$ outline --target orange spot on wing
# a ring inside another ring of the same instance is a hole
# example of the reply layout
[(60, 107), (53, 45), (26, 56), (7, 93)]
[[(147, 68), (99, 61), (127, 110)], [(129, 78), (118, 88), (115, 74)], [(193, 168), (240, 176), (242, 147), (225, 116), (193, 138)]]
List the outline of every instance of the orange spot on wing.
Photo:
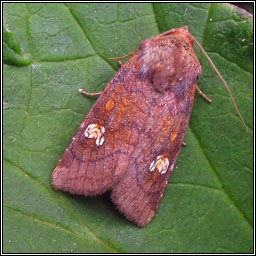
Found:
[(180, 118), (177, 123), (173, 129), (173, 130), (169, 138), (170, 141), (172, 142), (176, 139), (177, 135), (180, 125), (180, 124), (182, 120), (182, 118)]
[(126, 97), (124, 97), (126, 96), (122, 97), (119, 103), (120, 110), (123, 112), (125, 112), (129, 110), (130, 110), (131, 105), (128, 101)]
[(112, 110), (115, 104), (113, 100), (111, 99), (109, 99), (106, 104), (105, 107), (106, 110), (108, 111)]
[(137, 72), (140, 65), (140, 61), (138, 60), (137, 60), (134, 66), (134, 71)]
[(123, 105), (125, 106), (129, 103), (127, 103), (127, 100), (124, 96), (121, 100)]
[(174, 131), (171, 133), (170, 140), (172, 143), (174, 141), (177, 135), (177, 131), (178, 130)]

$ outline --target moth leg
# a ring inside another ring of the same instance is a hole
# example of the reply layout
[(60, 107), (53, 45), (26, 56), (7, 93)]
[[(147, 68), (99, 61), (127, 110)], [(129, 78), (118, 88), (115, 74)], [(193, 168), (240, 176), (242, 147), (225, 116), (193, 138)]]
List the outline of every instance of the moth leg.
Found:
[(203, 97), (204, 99), (210, 103), (213, 101), (205, 95), (199, 88), (196, 84), (196, 89), (197, 93)]
[(96, 96), (100, 95), (103, 91), (97, 92), (98, 93), (93, 93), (87, 92), (82, 89), (79, 89), (79, 92), (87, 96)]
[(138, 50), (136, 48), (134, 51), (126, 55), (118, 57), (109, 58), (109, 60), (118, 60), (123, 59), (132, 55)]
[(120, 61), (118, 61), (118, 63), (120, 66), (120, 67), (124, 64)]
[(186, 142), (182, 142), (182, 146), (186, 147), (187, 145), (187, 143)]

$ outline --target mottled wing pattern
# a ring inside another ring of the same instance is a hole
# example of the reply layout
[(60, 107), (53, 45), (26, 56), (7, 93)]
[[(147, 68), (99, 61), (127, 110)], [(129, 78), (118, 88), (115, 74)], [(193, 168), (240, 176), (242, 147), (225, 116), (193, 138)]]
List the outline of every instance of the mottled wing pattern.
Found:
[[(120, 153), (119, 145), (121, 142), (119, 138), (121, 135), (118, 127), (122, 121), (120, 116), (117, 116), (118, 109), (117, 104), (119, 104), (125, 89), (123, 77), (122, 67), (105, 89), (79, 127), (66, 150), (61, 157), (52, 174), (51, 181), (51, 185), (56, 189), (70, 192), (74, 194), (91, 195), (101, 194), (110, 189), (114, 181), (116, 166)], [(128, 62), (126, 68), (130, 67)]]
[[(80, 126), (53, 172), (51, 182), (54, 188), (76, 194), (89, 195), (101, 194), (108, 190), (112, 190), (111, 197), (119, 210), (130, 220), (134, 222), (139, 226), (145, 226), (152, 218), (161, 198), (177, 157), (189, 119), (194, 98), (195, 82), (201, 72), (201, 67), (190, 47), (191, 43), (191, 35), (182, 28), (182, 30), (173, 30), (169, 33), (178, 34), (170, 38), (158, 37), (144, 41), (137, 52), (121, 68), (110, 82)], [(187, 32), (187, 43), (183, 42), (184, 38), (179, 36)], [(172, 77), (166, 84), (169, 71)], [(164, 64), (164, 69), (157, 69)], [(167, 78), (162, 80), (158, 77)]]
[[(80, 126), (57, 165), (52, 175), (52, 184), (55, 188), (76, 194), (91, 195), (101, 194), (108, 190), (112, 189), (112, 200), (126, 217), (141, 226), (145, 225), (151, 220), (158, 205), (172, 170), (179, 150), (188, 121), (193, 101), (195, 85), (189, 89), (181, 102), (172, 92), (157, 93), (147, 81), (133, 81), (137, 79), (126, 74), (125, 79), (118, 77), (113, 79)], [(105, 128), (103, 145), (96, 145), (96, 139), (86, 137), (84, 132), (90, 124), (96, 124)], [(150, 163), (157, 162), (157, 156), (163, 156), (167, 158), (169, 163), (166, 172), (161, 174), (156, 165), (154, 170), (150, 171)], [(132, 85), (136, 82), (139, 86), (139, 90)]]
[[(119, 158), (118, 163), (123, 169), (121, 178), (112, 188), (111, 198), (119, 210), (130, 220), (134, 222), (139, 226), (145, 226), (152, 218), (157, 208), (175, 163), (189, 119), (194, 98), (195, 83), (184, 97), (184, 100), (180, 102), (174, 97), (170, 95), (161, 95), (161, 99), (150, 95), (154, 95), (154, 93), (145, 94), (140, 96), (139, 103), (147, 106), (146, 110), (143, 114), (143, 119), (131, 129), (125, 129), (128, 136), (125, 141), (126, 144), (132, 146), (127, 146), (127, 153)], [(139, 118), (135, 110), (133, 114), (134, 122)], [(140, 109), (138, 111), (142, 116)]]

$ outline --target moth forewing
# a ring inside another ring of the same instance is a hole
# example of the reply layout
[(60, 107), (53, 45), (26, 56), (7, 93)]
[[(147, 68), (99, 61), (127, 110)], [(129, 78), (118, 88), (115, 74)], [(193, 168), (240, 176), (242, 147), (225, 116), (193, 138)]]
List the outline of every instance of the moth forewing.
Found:
[(193, 48), (193, 39), (186, 27), (170, 30), (156, 37), (149, 39), (143, 40), (138, 48), (127, 62), (122, 66), (109, 83), (79, 127), (75, 135), (60, 159), (52, 174), (51, 183), (54, 188), (75, 194), (86, 195), (96, 195), (111, 190), (111, 197), (120, 212), (139, 226), (143, 227), (151, 221), (157, 208), (177, 158), (190, 117), (196, 88), (196, 82), (201, 74), (201, 67)]

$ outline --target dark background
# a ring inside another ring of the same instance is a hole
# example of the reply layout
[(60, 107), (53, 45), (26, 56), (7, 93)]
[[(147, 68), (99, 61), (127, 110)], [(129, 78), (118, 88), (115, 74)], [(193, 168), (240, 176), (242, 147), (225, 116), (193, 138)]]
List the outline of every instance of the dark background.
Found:
[(252, 14), (253, 14), (253, 9), (254, 3), (252, 2), (231, 2), (229, 3), (237, 6), (243, 9)]

